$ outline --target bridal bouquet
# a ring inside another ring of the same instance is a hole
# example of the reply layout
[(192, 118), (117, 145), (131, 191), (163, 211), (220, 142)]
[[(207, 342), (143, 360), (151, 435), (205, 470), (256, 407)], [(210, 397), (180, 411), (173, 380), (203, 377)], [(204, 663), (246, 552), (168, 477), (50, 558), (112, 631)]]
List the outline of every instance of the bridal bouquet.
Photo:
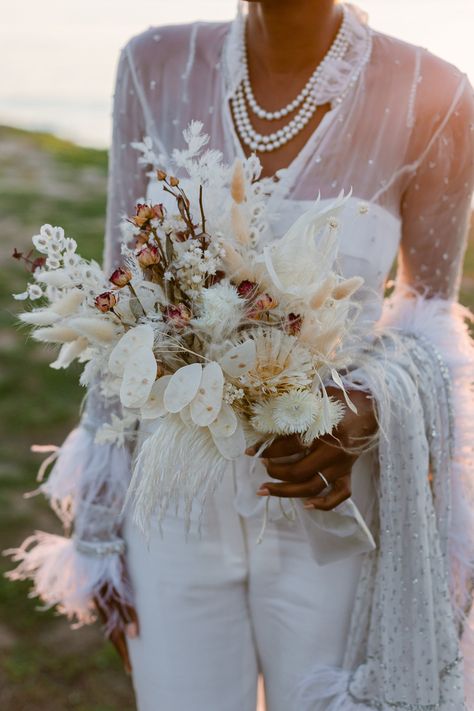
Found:
[(189, 515), (194, 500), (204, 501), (231, 461), (243, 454), (248, 446), (270, 441), (278, 435), (298, 434), (305, 445), (336, 427), (345, 408), (325, 392), (329, 381), (344, 390), (339, 372), (348, 365), (357, 308), (352, 296), (363, 279), (344, 279), (336, 269), (338, 242), (338, 213), (345, 199), (342, 195), (327, 207), (318, 201), (278, 240), (265, 242), (266, 196), (259, 180), (260, 164), (255, 156), (227, 167), (218, 152), (204, 149), (207, 139), (200, 124), (194, 121), (184, 133), (187, 149), (172, 153), (179, 179), (161, 167), (148, 138), (135, 146), (163, 188), (163, 203), (141, 202), (124, 222), (121, 266), (106, 275), (96, 262), (83, 259), (77, 252), (77, 243), (59, 228), (45, 224), (32, 240), (39, 256), (13, 254), (29, 263), (33, 279), (24, 293), (14, 296), (40, 303), (19, 318), (33, 327), (33, 339), (62, 346), (51, 368), (66, 368), (75, 360), (85, 364), (80, 380), (84, 387), (99, 380), (101, 397), (121, 400), (123, 417), (115, 416), (97, 432), (96, 442), (123, 442), (139, 420), (148, 431), (137, 453), (127, 501), (133, 501), (136, 521), (145, 529), (154, 510), (160, 520), (169, 505), (184, 500)]

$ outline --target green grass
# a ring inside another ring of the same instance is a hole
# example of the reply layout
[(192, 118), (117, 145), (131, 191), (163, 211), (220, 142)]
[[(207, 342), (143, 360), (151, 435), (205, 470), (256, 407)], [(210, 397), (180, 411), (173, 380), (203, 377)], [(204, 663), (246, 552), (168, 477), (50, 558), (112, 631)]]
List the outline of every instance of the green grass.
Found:
[[(35, 528), (59, 532), (58, 522), (41, 496), (26, 500), (21, 494), (36, 488), (35, 475), (42, 456), (29, 452), (31, 443), (61, 443), (76, 421), (83, 390), (78, 384), (78, 367), (56, 372), (48, 367), (51, 352), (28, 338), (28, 329), (18, 326), (15, 316), (23, 307), (11, 298), (11, 292), (23, 291), (27, 276), (21, 265), (9, 257), (15, 245), (20, 251), (29, 249), (31, 235), (45, 222), (62, 225), (68, 234), (79, 240), (81, 254), (101, 261), (105, 210), (107, 160), (105, 152), (79, 147), (50, 135), (0, 127), (0, 147), (5, 148), (0, 154), (0, 262), (2, 277), (0, 281), (0, 419), (3, 438), (0, 444), (0, 549), (17, 545)], [(124, 674), (113, 649), (104, 642), (98, 629), (88, 628), (71, 632), (66, 622), (51, 612), (38, 612), (38, 602), (27, 597), (28, 583), (12, 584), (0, 575), (0, 609), (4, 611), (0, 623), (0, 709), (19, 711), (128, 711), (134, 708), (130, 681)], [(465, 275), (462, 297), (464, 303), (474, 307), (474, 250), (472, 240), (466, 256)], [(0, 558), (0, 573), (13, 566), (6, 558)]]
[[(2, 436), (0, 443), (0, 549), (16, 546), (36, 528), (60, 533), (60, 525), (42, 495), (25, 499), (22, 493), (36, 489), (36, 471), (43, 456), (29, 452), (31, 443), (60, 443), (76, 422), (79, 405), (84, 392), (78, 383), (79, 367), (64, 372), (48, 368), (51, 352), (28, 338), (28, 331), (15, 320), (23, 305), (11, 297), (12, 292), (23, 291), (28, 276), (22, 265), (9, 257), (14, 247), (24, 251), (29, 249), (31, 237), (44, 222), (62, 225), (68, 234), (79, 240), (82, 255), (101, 261), (106, 194), (107, 152), (78, 147), (53, 136), (0, 127), (0, 146), (7, 149), (0, 154), (0, 265), (3, 273), (0, 282), (0, 417)], [(103, 638), (97, 626), (71, 631), (66, 621), (51, 611), (38, 611), (38, 601), (28, 597), (29, 583), (11, 583), (2, 574), (13, 565), (9, 559), (1, 556), (0, 561), (0, 648), (0, 708), (8, 711), (130, 711), (135, 708), (130, 680), (124, 673), (115, 651)]]

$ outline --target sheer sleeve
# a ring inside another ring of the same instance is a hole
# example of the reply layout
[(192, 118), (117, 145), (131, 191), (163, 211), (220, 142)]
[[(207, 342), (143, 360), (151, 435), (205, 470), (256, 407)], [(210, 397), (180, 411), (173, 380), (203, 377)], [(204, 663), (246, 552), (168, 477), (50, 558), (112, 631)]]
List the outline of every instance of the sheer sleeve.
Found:
[[(399, 263), (398, 286), (407, 285), (426, 296), (453, 299), (457, 298), (471, 212), (471, 203), (474, 180), (474, 105), (473, 90), (465, 76), (456, 86), (447, 114), (439, 119), (439, 126), (428, 142), (416, 165), (404, 192), (402, 204), (403, 232)], [(423, 107), (423, 112), (440, 116), (434, 106)], [(430, 123), (422, 114), (419, 119), (420, 130)], [(443, 92), (440, 87), (436, 86), (436, 93)]]
[[(132, 601), (132, 592), (123, 569), (124, 542), (121, 537), (121, 511), (130, 477), (133, 437), (124, 433), (102, 443), (96, 442), (96, 434), (103, 425), (124, 420), (119, 398), (110, 398), (102, 391), (100, 372), (88, 384), (82, 417), (76, 428), (70, 432), (61, 447), (38, 447), (52, 452), (40, 469), (40, 477), (49, 464), (55, 462), (48, 477), (37, 490), (46, 495), (63, 524), (64, 536), (37, 531), (26, 539), (19, 548), (8, 551), (19, 565), (8, 574), (11, 579), (32, 579), (35, 592), (48, 607), (55, 607), (77, 626), (95, 621), (96, 615), (95, 599), (108, 596), (112, 590), (115, 598), (129, 605)], [(130, 45), (122, 50), (118, 64), (113, 109), (113, 127), (109, 163), (106, 231), (102, 264), (106, 274), (112, 271), (120, 261), (122, 236), (120, 224), (122, 217), (132, 211), (136, 200), (146, 192), (146, 172), (137, 162), (137, 153), (130, 144), (143, 138), (144, 125), (142, 109), (129, 59)], [(118, 613), (109, 619), (109, 628), (120, 622)]]
[[(466, 693), (474, 707), (474, 625), (472, 591), (474, 576), (474, 462), (472, 456), (474, 437), (472, 410), (474, 399), (474, 344), (468, 326), (473, 314), (458, 302), (463, 260), (468, 236), (474, 181), (474, 101), (472, 88), (465, 76), (451, 73), (447, 85), (441, 72), (438, 83), (434, 78), (425, 89), (424, 108), (418, 119), (419, 136), (424, 134), (424, 147), (413, 167), (413, 171), (405, 187), (402, 204), (403, 229), (398, 271), (394, 293), (386, 302), (381, 324), (393, 333), (408, 334), (432, 354), (437, 365), (439, 381), (447, 385), (450, 400), (442, 406), (452, 424), (450, 462), (443, 476), (449, 481), (449, 522), (447, 526), (448, 554), (451, 594), (465, 661), (465, 677)], [(425, 423), (428, 435), (440, 450), (442, 437), (437, 427)], [(421, 370), (417, 376), (419, 383), (423, 383), (426, 373)], [(445, 445), (449, 449), (450, 435), (444, 431)]]
[(146, 172), (143, 165), (139, 165), (137, 151), (130, 145), (134, 142), (141, 142), (146, 132), (146, 122), (145, 118), (146, 106), (142, 93), (144, 89), (137, 80), (135, 63), (132, 56), (133, 39), (122, 49), (117, 68), (112, 117), (112, 140), (109, 155), (107, 213), (103, 258), (104, 272), (112, 271), (120, 260), (120, 248), (122, 237), (121, 219), (132, 211), (136, 201), (144, 197), (146, 190)]

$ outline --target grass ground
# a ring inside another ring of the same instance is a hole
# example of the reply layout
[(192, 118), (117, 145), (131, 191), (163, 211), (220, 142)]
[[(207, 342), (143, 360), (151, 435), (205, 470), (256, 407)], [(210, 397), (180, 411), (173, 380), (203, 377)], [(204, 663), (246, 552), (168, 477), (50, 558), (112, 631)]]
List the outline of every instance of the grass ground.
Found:
[[(10, 257), (13, 247), (28, 249), (30, 237), (45, 222), (62, 225), (67, 233), (80, 241), (81, 254), (101, 260), (106, 190), (106, 152), (78, 147), (46, 134), (31, 133), (0, 127), (0, 350), (0, 420), (3, 437), (0, 443), (0, 550), (17, 545), (32, 529), (58, 530), (56, 519), (42, 498), (23, 499), (23, 492), (33, 490), (40, 457), (28, 451), (31, 443), (60, 443), (76, 422), (79, 403), (83, 392), (77, 382), (78, 370), (54, 371), (46, 365), (51, 359), (43, 346), (28, 340), (26, 331), (16, 325), (15, 316), (22, 307), (11, 298), (11, 292), (24, 291), (25, 275), (21, 266)], [(112, 648), (104, 642), (98, 629), (93, 627), (72, 632), (64, 621), (50, 612), (37, 612), (38, 602), (27, 597), (28, 584), (12, 583), (0, 576), (0, 709), (7, 711), (128, 711), (134, 708), (130, 681), (124, 674)], [(474, 307), (474, 245), (472, 239), (467, 253), (462, 295), (464, 304)], [(0, 573), (12, 566), (9, 561), (0, 557)]]

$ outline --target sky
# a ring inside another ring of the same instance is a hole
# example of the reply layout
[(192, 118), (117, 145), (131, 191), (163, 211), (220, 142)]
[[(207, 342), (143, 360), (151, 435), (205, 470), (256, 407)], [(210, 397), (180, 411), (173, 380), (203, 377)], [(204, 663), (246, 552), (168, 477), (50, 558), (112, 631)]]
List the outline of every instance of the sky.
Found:
[[(86, 145), (107, 146), (110, 139), (110, 115), (115, 69), (119, 51), (130, 36), (150, 26), (201, 19), (217, 20), (233, 18), (236, 0), (64, 0), (0, 0), (0, 124), (47, 130)], [(356, 4), (368, 12), (372, 27), (428, 48), (466, 71), (474, 84), (474, 0), (359, 0)]]

